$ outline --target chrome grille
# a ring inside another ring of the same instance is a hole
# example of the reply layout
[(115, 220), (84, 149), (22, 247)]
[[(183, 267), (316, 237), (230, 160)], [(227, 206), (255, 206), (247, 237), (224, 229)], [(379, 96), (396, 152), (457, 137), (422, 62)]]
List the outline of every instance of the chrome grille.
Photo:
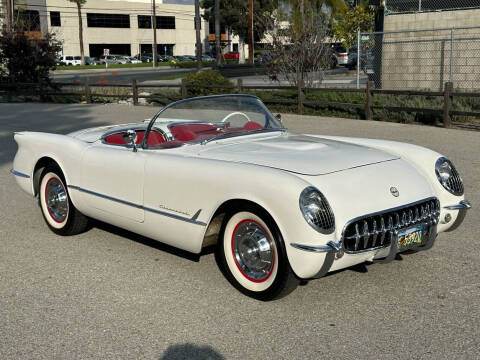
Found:
[(432, 198), (402, 207), (364, 216), (356, 219), (347, 224), (342, 237), (343, 245), (346, 252), (360, 252), (389, 246), (396, 230), (402, 229), (424, 223), (437, 224), (439, 220), (440, 210), (440, 203), (436, 198)]
[(464, 194), (464, 188), (462, 180), (458, 172), (454, 166), (452, 164), (451, 169), (451, 174), (452, 176), (445, 182), (445, 186), (449, 188), (449, 189), (454, 195), (458, 195), (459, 196)]

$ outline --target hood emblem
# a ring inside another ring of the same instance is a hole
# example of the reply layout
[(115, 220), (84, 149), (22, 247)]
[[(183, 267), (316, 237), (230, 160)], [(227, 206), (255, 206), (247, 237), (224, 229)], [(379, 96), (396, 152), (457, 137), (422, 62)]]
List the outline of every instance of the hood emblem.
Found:
[(395, 197), (399, 197), (400, 194), (399, 193), (398, 189), (395, 187), (391, 187), (390, 190), (391, 194)]

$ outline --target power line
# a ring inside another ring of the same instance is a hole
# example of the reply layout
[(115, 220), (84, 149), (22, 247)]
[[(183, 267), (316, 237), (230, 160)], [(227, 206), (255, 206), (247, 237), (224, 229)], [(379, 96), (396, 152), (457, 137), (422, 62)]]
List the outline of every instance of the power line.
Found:
[[(137, 13), (140, 12), (146, 12), (150, 13), (152, 9), (148, 8), (142, 9), (110, 8), (92, 8), (82, 7), (82, 10), (89, 10), (112, 11), (124, 11)], [(45, 11), (51, 11), (54, 9), (70, 9), (75, 11), (69, 12), (64, 13), (77, 13), (77, 8), (69, 6), (51, 6), (36, 4), (29, 4), (24, 6), (28, 9), (33, 7), (37, 8), (39, 7), (49, 9)], [(160, 12), (177, 14), (190, 15), (194, 16), (194, 11), (178, 11), (170, 9), (163, 9), (156, 6), (156, 9)], [(21, 5), (17, 5), (17, 8), (23, 6)]]

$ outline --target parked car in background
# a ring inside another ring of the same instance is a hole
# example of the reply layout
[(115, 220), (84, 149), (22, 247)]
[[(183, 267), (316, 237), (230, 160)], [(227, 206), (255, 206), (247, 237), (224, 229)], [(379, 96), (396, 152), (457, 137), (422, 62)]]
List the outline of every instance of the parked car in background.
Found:
[(127, 57), (127, 59), (128, 59), (130, 63), (135, 64), (141, 64), (142, 62), (142, 61), (134, 57)]
[(95, 65), (97, 64), (95, 58), (92, 58), (88, 56), (86, 56), (84, 57), (85, 61), (85, 65)]
[(111, 55), (104, 55), (99, 57), (99, 64), (119, 64), (119, 63), (115, 56)]
[(56, 66), (66, 66), (66, 64), (63, 60), (63, 57), (61, 56), (57, 58), (56, 57), (55, 62)]
[(222, 55), (225, 60), (238, 60), (239, 58), (239, 53), (235, 51), (232, 51)]
[(202, 55), (202, 61), (211, 62), (215, 61), (215, 59), (208, 55)]
[[(373, 50), (371, 50), (362, 52), (360, 59), (360, 67), (365, 73), (369, 74), (373, 74), (374, 70), (374, 59), (375, 59)], [(350, 49), (348, 58), (348, 62), (346, 66), (348, 69), (353, 70), (357, 69), (358, 59), (358, 53), (356, 45)]]
[(141, 53), (143, 54), (138, 54), (134, 57), (139, 60), (143, 63), (148, 63), (153, 61), (153, 55), (150, 53)]
[(129, 56), (119, 55), (113, 55), (117, 60), (119, 64), (126, 64), (130, 63), (130, 58)]
[(339, 65), (343, 65), (341, 66), (347, 65), (348, 61), (348, 52), (343, 45), (339, 44), (334, 44), (333, 47), (333, 53), (336, 59), (336, 63)]
[(81, 65), (81, 56), (76, 56), (64, 55), (59, 58), (59, 61), (63, 63), (68, 66), (76, 66)]

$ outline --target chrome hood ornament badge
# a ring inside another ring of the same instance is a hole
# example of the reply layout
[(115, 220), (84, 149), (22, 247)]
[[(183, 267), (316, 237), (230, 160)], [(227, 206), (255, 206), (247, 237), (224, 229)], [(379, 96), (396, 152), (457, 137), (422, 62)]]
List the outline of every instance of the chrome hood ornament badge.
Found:
[(399, 197), (400, 194), (398, 189), (395, 187), (391, 187), (390, 190), (391, 194), (395, 197)]

